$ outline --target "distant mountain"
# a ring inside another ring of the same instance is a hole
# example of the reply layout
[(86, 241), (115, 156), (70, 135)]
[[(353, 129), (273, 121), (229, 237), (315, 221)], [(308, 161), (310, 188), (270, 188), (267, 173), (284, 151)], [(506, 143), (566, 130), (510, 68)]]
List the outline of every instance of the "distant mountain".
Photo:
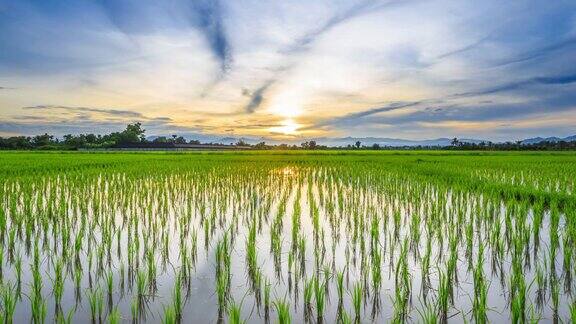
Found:
[[(318, 144), (330, 146), (342, 146), (353, 145), (359, 140), (363, 146), (371, 146), (375, 144), (382, 146), (447, 146), (451, 145), (452, 139), (450, 138), (443, 138), (424, 140), (411, 140), (392, 138), (366, 137), (346, 137), (342, 138), (321, 138), (315, 139)], [(474, 139), (459, 139), (460, 142), (477, 143), (483, 142), (482, 140)]]
[(565, 141), (567, 142), (576, 141), (576, 135), (572, 135), (574, 136), (563, 137), (565, 138), (555, 137), (545, 137), (547, 138), (540, 137), (530, 138), (522, 140), (521, 142), (526, 145), (535, 144), (543, 142), (556, 142)]
[[(359, 140), (363, 146), (371, 146), (375, 144), (382, 146), (396, 147), (409, 146), (409, 147), (422, 146), (430, 147), (435, 146), (442, 147), (452, 145), (452, 138), (441, 138), (433, 139), (413, 140), (383, 137), (330, 137), (304, 138), (298, 137), (291, 139), (286, 139), (280, 140), (272, 138), (260, 137), (239, 137), (229, 136), (223, 137), (216, 135), (208, 135), (197, 133), (186, 133), (184, 134), (178, 134), (189, 140), (198, 140), (204, 143), (234, 144), (241, 140), (246, 143), (253, 145), (262, 142), (273, 145), (283, 144), (294, 145), (299, 145), (306, 141), (315, 141), (319, 145), (334, 147), (353, 145)], [(521, 141), (522, 144), (527, 145), (539, 143), (545, 141), (555, 142), (562, 141), (576, 141), (576, 135), (562, 138), (558, 137), (538, 137), (525, 139)], [(459, 142), (474, 143), (488, 142), (490, 141), (470, 138), (458, 138)], [(159, 136), (150, 136), (146, 139), (151, 140)]]

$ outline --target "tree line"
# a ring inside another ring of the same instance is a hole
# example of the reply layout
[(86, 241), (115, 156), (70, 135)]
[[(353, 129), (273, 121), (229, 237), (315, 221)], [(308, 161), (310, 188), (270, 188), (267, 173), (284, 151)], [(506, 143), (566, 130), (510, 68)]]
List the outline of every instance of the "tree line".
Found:
[(43, 149), (47, 150), (54, 149), (67, 149), (90, 148), (112, 148), (123, 144), (138, 143), (146, 142), (145, 135), (145, 131), (140, 123), (128, 124), (126, 129), (120, 132), (114, 132), (105, 135), (85, 134), (74, 135), (70, 134), (64, 135), (61, 140), (52, 135), (46, 133), (41, 135), (31, 136), (17, 136), (4, 138), (0, 136), (0, 149)]
[[(45, 134), (33, 136), (26, 136), (0, 137), (0, 149), (7, 150), (64, 150), (116, 148), (138, 144), (145, 144), (151, 143), (160, 144), (169, 144), (222, 145), (221, 143), (202, 143), (198, 140), (187, 141), (183, 136), (173, 135), (169, 137), (161, 136), (149, 141), (145, 137), (145, 130), (140, 123), (127, 124), (123, 131), (102, 135), (91, 134), (65, 135), (60, 139), (53, 135)], [(473, 143), (463, 142), (454, 137), (449, 146), (382, 146), (378, 144), (364, 145), (359, 141), (344, 146), (332, 147), (321, 145), (313, 140), (303, 142), (299, 145), (279, 144), (273, 145), (262, 142), (252, 145), (241, 140), (232, 145), (244, 148), (251, 148), (261, 150), (326, 150), (330, 149), (353, 150), (374, 150), (397, 149), (414, 150), (423, 149), (446, 150), (576, 150), (576, 141), (541, 142), (530, 144), (525, 144), (519, 141), (515, 142), (496, 143), (488, 142)]]

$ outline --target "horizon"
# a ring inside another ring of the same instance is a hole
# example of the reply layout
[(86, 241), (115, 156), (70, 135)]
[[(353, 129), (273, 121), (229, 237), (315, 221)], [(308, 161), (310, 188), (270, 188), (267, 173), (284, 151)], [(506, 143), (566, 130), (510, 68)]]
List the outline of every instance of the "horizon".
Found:
[(287, 142), (318, 138), (373, 137), (412, 140), (426, 140), (452, 137), (493, 141), (513, 141), (536, 137), (565, 137), (575, 135), (576, 107), (576, 3), (571, 1), (506, 3), (499, 1), (421, 1), (379, 0), (305, 2), (180, 0), (159, 3), (149, 0), (106, 0), (80, 1), (0, 0), (0, 118), (0, 136), (51, 134), (108, 133), (122, 130), (127, 123), (141, 122), (148, 136), (195, 135), (210, 137), (261, 138)]

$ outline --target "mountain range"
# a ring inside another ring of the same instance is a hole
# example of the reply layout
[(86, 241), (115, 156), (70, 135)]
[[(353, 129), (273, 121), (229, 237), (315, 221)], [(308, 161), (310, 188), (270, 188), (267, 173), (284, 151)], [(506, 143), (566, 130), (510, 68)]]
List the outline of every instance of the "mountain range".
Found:
[[(204, 143), (214, 143), (231, 144), (236, 143), (241, 140), (246, 143), (251, 144), (256, 144), (262, 142), (273, 145), (283, 144), (298, 145), (306, 141), (314, 141), (319, 145), (325, 145), (334, 147), (352, 145), (359, 141), (365, 146), (371, 146), (375, 144), (382, 146), (392, 146), (396, 147), (403, 146), (449, 146), (452, 142), (452, 138), (442, 138), (418, 140), (413, 140), (382, 137), (340, 137), (296, 138), (292, 140), (279, 140), (271, 138), (259, 137), (225, 137), (193, 133), (182, 134), (182, 136), (188, 140), (198, 140)], [(576, 141), (576, 135), (565, 137), (537, 137), (525, 139), (519, 142), (526, 145), (535, 144), (546, 141), (551, 142), (568, 141)], [(458, 138), (459, 142), (475, 143), (490, 142), (486, 140), (469, 138)], [(159, 136), (150, 136), (146, 139), (152, 140)]]
[(562, 141), (569, 142), (576, 141), (576, 135), (572, 135), (574, 136), (563, 137), (565, 138), (555, 137), (550, 137), (542, 138), (544, 137), (539, 137), (524, 139), (521, 144), (536, 144), (542, 142), (558, 142)]

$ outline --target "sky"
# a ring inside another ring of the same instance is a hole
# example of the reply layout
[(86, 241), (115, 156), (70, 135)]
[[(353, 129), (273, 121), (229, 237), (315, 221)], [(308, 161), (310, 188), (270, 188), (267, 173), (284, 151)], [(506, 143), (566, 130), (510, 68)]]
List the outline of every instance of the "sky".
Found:
[(0, 136), (29, 135), (47, 132), (60, 136), (69, 133), (105, 133), (123, 129), (127, 123), (141, 122), (149, 135), (181, 134), (190, 137), (205, 135), (295, 140), (325, 137), (386, 137), (410, 139), (457, 137), (497, 140), (513, 140), (536, 136), (567, 136), (576, 134), (576, 0), (533, 1), (471, 0), (275, 0), (0, 0)]

